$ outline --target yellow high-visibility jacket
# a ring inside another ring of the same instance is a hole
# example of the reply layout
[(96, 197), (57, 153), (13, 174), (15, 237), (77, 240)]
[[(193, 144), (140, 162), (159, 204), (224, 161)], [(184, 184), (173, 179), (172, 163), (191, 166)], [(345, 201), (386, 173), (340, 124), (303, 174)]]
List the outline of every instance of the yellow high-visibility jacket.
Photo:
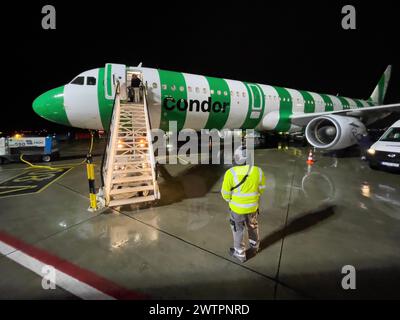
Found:
[(253, 165), (250, 169), (249, 175), (244, 183), (237, 188), (231, 191), (231, 188), (238, 185), (249, 169), (249, 165), (244, 166), (236, 166), (226, 171), (221, 190), (222, 197), (229, 202), (229, 206), (232, 211), (238, 214), (246, 214), (256, 212), (259, 206), (259, 198), (265, 189), (265, 176), (261, 168)]

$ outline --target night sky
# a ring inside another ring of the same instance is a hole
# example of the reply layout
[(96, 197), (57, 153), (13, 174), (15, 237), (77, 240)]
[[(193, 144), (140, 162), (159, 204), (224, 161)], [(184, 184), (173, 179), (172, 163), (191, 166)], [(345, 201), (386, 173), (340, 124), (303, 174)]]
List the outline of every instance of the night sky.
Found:
[[(182, 2), (164, 1), (163, 6), (156, 0), (103, 2), (79, 1), (45, 2), (35, 1), (17, 2), (2, 8), (2, 27), (3, 79), (4, 85), (2, 112), (0, 116), (0, 131), (11, 130), (47, 128), (53, 130), (64, 130), (42, 119), (34, 113), (31, 107), (33, 99), (47, 90), (67, 83), (79, 73), (89, 69), (103, 66), (108, 62), (136, 65), (142, 61), (144, 66), (288, 87), (359, 98), (368, 98), (387, 65), (393, 64), (392, 77), (385, 103), (400, 102), (399, 10), (393, 2), (386, 1), (357, 3), (353, 1), (286, 2), (280, 1), (259, 1), (259, 5), (249, 4), (255, 1), (206, 2), (202, 1), (188, 1)], [(343, 30), (341, 26), (342, 15), (341, 8), (346, 4), (353, 4), (357, 11), (357, 30)], [(53, 4), (56, 9), (56, 30), (42, 30), (41, 25), (41, 7), (46, 4)]]

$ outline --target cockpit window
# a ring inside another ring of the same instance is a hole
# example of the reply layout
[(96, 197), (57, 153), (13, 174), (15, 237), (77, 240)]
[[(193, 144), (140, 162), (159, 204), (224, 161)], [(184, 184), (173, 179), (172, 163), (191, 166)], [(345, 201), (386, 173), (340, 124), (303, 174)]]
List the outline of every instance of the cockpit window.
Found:
[(87, 85), (96, 85), (96, 78), (94, 77), (87, 77)]
[(82, 85), (84, 85), (84, 78), (83, 76), (80, 76), (76, 77), (72, 82), (71, 80), (71, 84)]

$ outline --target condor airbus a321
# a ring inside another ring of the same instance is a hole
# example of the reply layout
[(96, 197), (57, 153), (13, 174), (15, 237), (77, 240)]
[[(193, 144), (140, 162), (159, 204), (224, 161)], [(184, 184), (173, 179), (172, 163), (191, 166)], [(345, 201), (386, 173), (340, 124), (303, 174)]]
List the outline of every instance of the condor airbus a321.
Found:
[(357, 143), (357, 137), (366, 132), (365, 125), (373, 122), (395, 111), (400, 111), (400, 103), (383, 105), (391, 72), (391, 65), (386, 69), (369, 99), (363, 100), (267, 85), (142, 67), (130, 67), (119, 64), (106, 64), (104, 68), (98, 68), (81, 73), (68, 84), (51, 90), (38, 97), (33, 103), (33, 110), (43, 118), (61, 124), (74, 127), (92, 129), (108, 129), (114, 100), (116, 83), (120, 84), (122, 100), (127, 98), (127, 84), (134, 73), (142, 79), (147, 91), (147, 104), (152, 128), (158, 128), (168, 131), (169, 121), (176, 121), (178, 130), (189, 128), (196, 130), (207, 129), (254, 129), (260, 131), (296, 132), (305, 129), (306, 138), (311, 145), (320, 149), (331, 150), (343, 149)]

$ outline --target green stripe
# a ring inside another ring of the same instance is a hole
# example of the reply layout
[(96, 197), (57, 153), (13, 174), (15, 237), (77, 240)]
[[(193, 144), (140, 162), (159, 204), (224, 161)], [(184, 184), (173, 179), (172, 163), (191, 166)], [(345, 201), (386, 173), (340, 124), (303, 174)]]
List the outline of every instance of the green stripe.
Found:
[[(161, 117), (160, 128), (165, 131), (168, 131), (170, 121), (177, 121), (177, 129), (178, 131), (182, 129), (184, 125), (187, 111), (185, 110), (180, 110), (176, 107), (171, 110), (166, 110), (164, 104), (164, 98), (172, 98), (176, 101), (174, 102), (175, 106), (180, 100), (187, 100), (187, 92), (186, 83), (184, 77), (182, 73), (162, 70), (158, 70), (160, 76), (161, 90), (161, 106), (162, 104)], [(179, 90), (183, 86), (183, 91)], [(176, 88), (173, 91), (173, 85)]]
[(275, 130), (281, 132), (285, 132), (289, 131), (291, 123), (290, 122), (290, 117), (292, 114), (292, 102), (290, 101), (291, 97), (288, 91), (285, 89), (281, 87), (274, 87), (278, 94), (281, 99), (280, 101), (279, 116), (279, 120)]
[[(309, 92), (305, 91), (299, 90), (304, 100), (304, 113), (311, 113), (315, 112), (315, 102), (312, 96)], [(311, 103), (314, 102), (314, 104)]]
[(381, 104), (383, 103), (384, 97), (384, 93), (385, 79), (385, 75), (384, 73), (380, 80), (378, 84), (378, 103)]
[[(224, 79), (211, 77), (206, 77), (209, 85), (210, 91), (213, 90), (212, 94), (210, 93), (212, 103), (216, 108), (211, 108), (207, 122), (204, 129), (214, 129), (214, 128), (219, 130), (223, 128), (229, 116), (231, 99), (230, 98), (230, 92), (229, 87), (227, 83)], [(219, 103), (221, 108), (217, 108), (217, 107)], [(228, 93), (225, 97), (224, 92)], [(220, 95), (218, 95), (218, 91), (220, 91)], [(217, 103), (217, 105), (214, 104)]]
[(107, 66), (107, 95), (110, 96), (112, 95), (112, 85), (111, 78), (112, 70), (112, 66), (113, 65), (109, 64)]
[(355, 102), (358, 108), (363, 108), (364, 106), (361, 101), (357, 99), (353, 99)]
[[(255, 129), (262, 119), (264, 113), (265, 105), (265, 99), (264, 92), (258, 84), (250, 83), (243, 83), (247, 89), (248, 99), (248, 103), (249, 101), (246, 118), (244, 122), (241, 127), (243, 129)], [(256, 118), (251, 118), (252, 112), (259, 112), (259, 116)]]
[(340, 101), (342, 105), (342, 109), (348, 109), (350, 108), (349, 103), (344, 97), (337, 96), (337, 97)]
[(99, 111), (102, 125), (104, 130), (108, 130), (109, 128), (108, 127), (110, 122), (112, 106), (113, 106), (113, 99), (106, 99), (105, 95), (104, 76), (104, 68), (100, 68), (98, 73), (97, 92), (98, 101), (99, 107)]
[(322, 97), (325, 104), (325, 110), (326, 112), (333, 111), (334, 111), (333, 102), (329, 96), (325, 94), (318, 94)]
[(251, 92), (250, 87), (247, 85), (248, 84), (243, 82), (244, 86), (246, 87), (248, 98), (248, 105), (246, 118), (244, 122), (241, 127), (243, 129), (252, 128), (251, 125), (250, 117), (252, 105), (253, 105), (253, 101)]

